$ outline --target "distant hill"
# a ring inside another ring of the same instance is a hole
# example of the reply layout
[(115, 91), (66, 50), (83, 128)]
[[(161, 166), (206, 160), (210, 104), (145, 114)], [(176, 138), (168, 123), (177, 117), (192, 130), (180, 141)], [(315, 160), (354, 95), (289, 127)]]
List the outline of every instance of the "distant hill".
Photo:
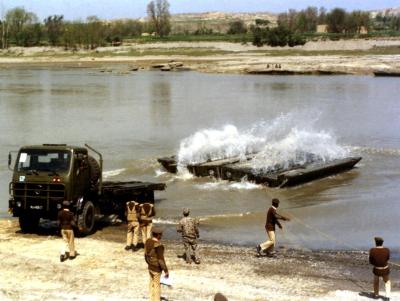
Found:
[(274, 25), (277, 20), (277, 15), (269, 12), (245, 13), (235, 13), (213, 12), (206, 12), (204, 13), (189, 13), (175, 14), (171, 16), (172, 32), (175, 33), (195, 32), (197, 30), (211, 30), (215, 33), (223, 32), (224, 34), (228, 29), (230, 23), (236, 20), (241, 20), (248, 26), (255, 23), (256, 18), (270, 21)]

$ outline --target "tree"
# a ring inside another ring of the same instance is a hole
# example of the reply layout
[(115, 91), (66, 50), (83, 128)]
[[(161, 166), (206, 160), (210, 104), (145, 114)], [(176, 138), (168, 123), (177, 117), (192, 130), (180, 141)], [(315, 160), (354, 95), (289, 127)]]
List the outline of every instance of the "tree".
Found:
[(345, 30), (346, 12), (344, 9), (340, 8), (336, 8), (331, 11), (331, 12), (327, 14), (326, 19), (328, 27), (328, 32), (337, 33), (341, 33)]
[(45, 27), (45, 28), (49, 42), (52, 46), (60, 45), (59, 44), (59, 42), (61, 37), (63, 33), (64, 28), (63, 15), (55, 15), (47, 17), (44, 21)]
[(247, 32), (247, 29), (243, 21), (241, 20), (237, 20), (235, 21), (234, 21), (229, 24), (229, 28), (227, 32), (229, 34), (243, 34)]
[(27, 11), (21, 7), (16, 7), (16, 8), (9, 10), (6, 15), (6, 22), (8, 26), (10, 37), (14, 39), (16, 45), (22, 45), (22, 40), (26, 40), (26, 33), (23, 32), (26, 26), (32, 25), (38, 23), (38, 19), (35, 14)]
[(295, 34), (284, 26), (279, 26), (271, 29), (267, 28), (261, 28), (257, 26), (252, 26), (251, 30), (253, 34), (253, 45), (260, 47), (265, 44), (273, 47), (280, 46), (284, 46), (288, 45), (291, 47), (298, 45), (304, 45), (306, 41), (299, 35)]
[(147, 11), (150, 22), (154, 28), (156, 34), (162, 37), (166, 36), (170, 33), (171, 29), (170, 18), (169, 8), (169, 4), (167, 0), (156, 0), (150, 2), (147, 7)]

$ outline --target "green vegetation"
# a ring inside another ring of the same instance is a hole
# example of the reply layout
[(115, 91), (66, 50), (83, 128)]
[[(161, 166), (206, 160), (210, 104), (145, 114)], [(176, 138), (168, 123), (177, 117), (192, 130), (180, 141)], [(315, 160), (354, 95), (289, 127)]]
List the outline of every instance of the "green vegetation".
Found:
[[(334, 40), (356, 38), (369, 38), (387, 36), (400, 36), (400, 15), (395, 15), (388, 12), (378, 14), (372, 18), (369, 12), (365, 12), (358, 10), (347, 12), (343, 9), (337, 7), (328, 12), (325, 8), (308, 7), (299, 11), (291, 9), (284, 13), (278, 15), (276, 24), (270, 20), (256, 19), (250, 24), (239, 19), (233, 20), (214, 20), (191, 19), (182, 23), (176, 22), (178, 31), (172, 32), (172, 21), (169, 11), (169, 4), (167, 0), (151, 0), (147, 7), (148, 21), (129, 19), (110, 21), (101, 20), (95, 16), (88, 16), (85, 21), (66, 21), (62, 15), (55, 15), (49, 16), (40, 22), (35, 14), (19, 7), (8, 10), (0, 21), (1, 48), (5, 49), (11, 46), (56, 46), (75, 51), (80, 49), (93, 50), (101, 46), (113, 45), (118, 46), (124, 43), (134, 42), (139, 43), (178, 41), (215, 41), (245, 43), (251, 43), (258, 46), (266, 45), (275, 46), (290, 46), (301, 45), (310, 40)], [(322, 25), (317, 33), (318, 25)]]

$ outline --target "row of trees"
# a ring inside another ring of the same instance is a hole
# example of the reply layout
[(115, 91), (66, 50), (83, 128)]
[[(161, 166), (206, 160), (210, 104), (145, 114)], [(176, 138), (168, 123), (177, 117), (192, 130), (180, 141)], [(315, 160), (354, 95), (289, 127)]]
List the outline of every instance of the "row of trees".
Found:
[(278, 24), (298, 33), (304, 33), (315, 32), (317, 29), (317, 25), (321, 25), (323, 24), (327, 25), (327, 31), (331, 33), (360, 33), (362, 28), (369, 29), (371, 21), (369, 12), (357, 10), (348, 13), (343, 8), (335, 8), (328, 12), (322, 7), (319, 9), (315, 7), (309, 7), (300, 11), (290, 10), (286, 13), (283, 13), (278, 16)]
[(19, 46), (33, 46), (47, 44), (54, 46), (63, 46), (68, 49), (82, 48), (93, 49), (99, 46), (109, 43), (118, 44), (125, 38), (130, 38), (139, 36), (144, 32), (154, 32), (162, 37), (168, 35), (171, 31), (169, 8), (169, 3), (165, 0), (156, 0), (149, 3), (147, 9), (149, 20), (148, 22), (141, 22), (137, 20), (120, 20), (112, 22), (105, 22), (94, 16), (90, 16), (84, 21), (66, 21), (62, 15), (47, 16), (41, 23), (35, 14), (27, 11), (23, 8), (19, 7), (9, 10), (0, 21), (1, 43), (1, 48), (7, 48), (11, 44)]

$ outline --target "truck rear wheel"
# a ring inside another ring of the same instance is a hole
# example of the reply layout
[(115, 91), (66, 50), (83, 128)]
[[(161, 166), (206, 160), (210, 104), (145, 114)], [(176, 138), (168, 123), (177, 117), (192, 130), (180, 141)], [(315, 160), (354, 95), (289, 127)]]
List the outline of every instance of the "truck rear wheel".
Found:
[(87, 235), (91, 234), (94, 230), (95, 226), (95, 208), (92, 202), (90, 201), (86, 201), (83, 207), (82, 211), (78, 216), (78, 222), (79, 234), (83, 235)]
[(40, 217), (33, 215), (26, 214), (22, 214), (19, 218), (19, 224), (22, 231), (22, 232), (27, 233), (32, 233), (36, 231), (38, 227), (40, 219)]

